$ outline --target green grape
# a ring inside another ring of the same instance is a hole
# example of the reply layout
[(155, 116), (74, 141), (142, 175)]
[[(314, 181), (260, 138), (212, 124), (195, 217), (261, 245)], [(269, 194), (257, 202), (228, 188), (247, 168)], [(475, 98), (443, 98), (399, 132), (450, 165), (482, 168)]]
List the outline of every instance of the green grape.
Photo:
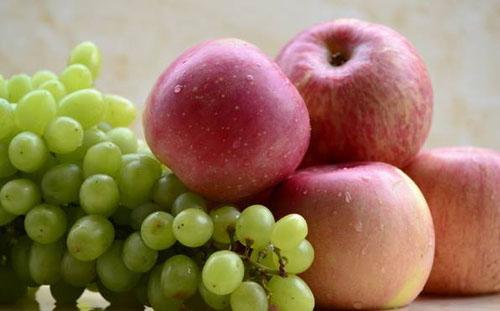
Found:
[(214, 226), (212, 220), (209, 215), (202, 210), (194, 208), (188, 208), (180, 213), (174, 218), (173, 225), (173, 233), (177, 240), (182, 244), (189, 247), (200, 247), (210, 240), (214, 230)]
[(63, 117), (58, 117), (48, 124), (45, 134), (45, 139), (47, 143), (49, 150), (55, 153), (67, 153), (71, 152), (75, 150), (82, 145), (84, 132), (80, 124), (75, 120), (69, 117), (61, 116)]
[(101, 256), (97, 259), (96, 266), (97, 275), (104, 286), (108, 289), (115, 292), (123, 292), (131, 290), (136, 285), (140, 279), (140, 274), (132, 271), (127, 268), (122, 259), (123, 241), (115, 241), (111, 247)]
[(190, 258), (184, 255), (178, 255), (171, 257), (164, 263), (161, 275), (161, 285), (163, 293), (166, 297), (179, 300), (184, 300), (194, 295), (197, 290), (200, 277), (200, 272), (196, 263)]
[(112, 176), (116, 176), (118, 172), (121, 167), (122, 161), (121, 156), (122, 156), (120, 148), (112, 142), (101, 142), (89, 148), (84, 157), (83, 162), (83, 170), (86, 177), (96, 174), (104, 174)]
[[(130, 226), (135, 230), (140, 230), (143, 222), (149, 215), (157, 211), (161, 210), (160, 206), (154, 203), (145, 203), (131, 210), (130, 217)], [(129, 210), (130, 212), (130, 209), (126, 209)]]
[(21, 132), (14, 137), (11, 141), (8, 149), (9, 159), (13, 166), (22, 171), (30, 173), (42, 168), (48, 157), (48, 150), (43, 140), (36, 134), (29, 132)]
[(66, 89), (63, 83), (60, 81), (56, 79), (57, 80), (51, 80), (47, 81), (40, 86), (39, 89), (44, 90), (45, 90), (51, 93), (54, 99), (58, 104), (65, 95), (66, 97)]
[(231, 251), (221, 250), (222, 251), (217, 251), (210, 255), (203, 268), (202, 275), (202, 279), (205, 287), (211, 292), (218, 295), (226, 295), (230, 294), (239, 287), (243, 280), (245, 271), (243, 262), (239, 255)]
[(12, 135), (16, 129), (14, 115), (14, 107), (4, 99), (0, 99), (0, 139), (6, 138)]
[(255, 282), (251, 281), (246, 281), (241, 284), (230, 296), (230, 300), (231, 310), (236, 311), (268, 311), (268, 302), (267, 295), (265, 291), (262, 286)]
[(75, 287), (69, 284), (62, 281), (58, 281), (58, 282), (50, 286), (50, 291), (52, 296), (56, 301), (56, 306), (67, 305), (75, 305), (76, 307), (76, 302), (79, 297), (84, 293), (85, 287)]
[(132, 103), (127, 99), (120, 96), (114, 95), (105, 95), (103, 100), (107, 102), (108, 109), (104, 118), (104, 120), (108, 123), (113, 127), (126, 127), (130, 125), (134, 120), (136, 116), (136, 109), (133, 103)]
[(273, 276), (269, 283), (267, 285), (271, 295), (269, 302), (271, 306), (281, 311), (313, 311), (315, 304), (315, 300), (312, 292), (306, 283), (301, 278), (291, 275), (285, 278), (280, 276)]
[(40, 203), (41, 197), (38, 187), (35, 183), (28, 179), (14, 179), (5, 184), (0, 191), (0, 202), (5, 211), (11, 214), (18, 215), (23, 215), (36, 205)]
[(13, 303), (19, 300), (26, 295), (27, 291), (27, 287), (25, 283), (16, 275), (12, 269), (6, 266), (0, 265), (0, 305)]
[(307, 235), (308, 231), (307, 222), (301, 215), (297, 214), (291, 214), (282, 218), (276, 222), (273, 229), (271, 233), (271, 243), (276, 247), (283, 250), (287, 250), (295, 248), (300, 242), (304, 240)]
[(46, 90), (34, 90), (25, 95), (18, 103), (14, 112), (15, 123), (18, 128), (24, 131), (29, 131), (39, 135), (43, 134), (47, 126), (56, 115), (57, 109), (56, 103), (51, 93)]
[(140, 273), (149, 271), (155, 264), (158, 257), (158, 252), (148, 247), (143, 241), (139, 232), (134, 232), (128, 237), (123, 246), (122, 258), (125, 265), (131, 271)]
[(87, 178), (83, 183), (80, 190), (80, 203), (83, 210), (89, 214), (95, 214), (107, 217), (111, 216), (115, 212), (118, 207), (120, 196), (117, 184), (113, 178), (107, 175), (101, 174), (93, 175)]
[(242, 244), (250, 246), (255, 249), (258, 249), (264, 247), (269, 243), (271, 234), (275, 221), (271, 211), (262, 205), (253, 205), (246, 208), (241, 214), (236, 223), (236, 235), (238, 239)]
[(181, 212), (189, 208), (197, 208), (206, 211), (207, 205), (206, 201), (199, 195), (195, 193), (190, 192), (186, 192), (177, 197), (172, 206), (171, 211), (172, 215), (176, 216)]
[(92, 89), (83, 89), (67, 95), (60, 100), (58, 114), (62, 116), (68, 116), (73, 118), (79, 122), (84, 129), (88, 129), (98, 124), (102, 120), (107, 108), (106, 107), (102, 95), (99, 91)]
[(37, 72), (32, 76), (32, 87), (35, 89), (39, 87), (45, 83), (45, 82), (58, 79), (57, 75), (52, 72), (48, 70), (41, 70)]
[(64, 253), (64, 249), (62, 241), (58, 241), (50, 244), (42, 244), (34, 242), (31, 248), (29, 259), (29, 269), (32, 279), (37, 283), (41, 285), (50, 285), (56, 283), (60, 278), (60, 270), (62, 258)]
[(110, 130), (106, 133), (112, 142), (119, 146), (123, 154), (135, 153), (138, 148), (137, 137), (131, 129), (123, 127), (118, 127)]
[(8, 80), (7, 85), (7, 92), (9, 95), (9, 101), (13, 103), (17, 103), (22, 97), (33, 89), (32, 84), (31, 77), (25, 74), (17, 74), (19, 75), (14, 75)]
[(1, 74), (0, 75), (0, 98), (7, 99), (9, 99), (8, 93), (8, 89), (7, 86), (8, 80), (7, 82)]
[(17, 216), (6, 211), (1, 204), (1, 201), (0, 204), (0, 227), (1, 227), (8, 224), (14, 220)]
[(161, 174), (161, 167), (157, 160), (144, 156), (137, 160), (134, 160), (128, 163), (123, 163), (118, 176), (118, 182), (120, 190), (121, 200), (122, 204), (130, 208), (133, 208), (150, 201), (152, 194), (152, 190), (155, 183), (159, 178)]
[(218, 310), (223, 310), (227, 309), (230, 305), (230, 295), (217, 295), (211, 292), (204, 286), (203, 282), (200, 282), (199, 287), (199, 292), (204, 302), (213, 309)]
[(81, 64), (73, 64), (66, 67), (60, 75), (59, 79), (64, 85), (69, 94), (78, 90), (87, 89), (92, 88), (93, 82), (92, 74), (87, 67)]
[(41, 183), (41, 188), (44, 200), (53, 204), (66, 204), (74, 202), (78, 202), (80, 187), (83, 181), (80, 167), (75, 164), (60, 164), (49, 169), (43, 176)]
[(36, 284), (31, 277), (29, 269), (29, 257), (31, 249), (32, 242), (28, 236), (24, 235), (18, 239), (16, 243), (12, 246), (11, 251), (11, 262), (12, 268), (18, 277), (26, 284), (30, 286), (36, 286)]
[(119, 205), (117, 209), (113, 214), (111, 217), (112, 220), (115, 225), (126, 226), (131, 226), (131, 214), (133, 210), (121, 205)]
[(79, 260), (74, 257), (67, 251), (66, 251), (62, 259), (61, 268), (61, 274), (62, 280), (71, 285), (75, 287), (84, 287), (91, 283), (95, 279), (96, 275), (96, 266), (95, 261), (83, 261)]
[(89, 148), (99, 143), (104, 142), (110, 140), (105, 133), (96, 127), (91, 128), (84, 131), (83, 142), (81, 146), (74, 151), (70, 153), (61, 155), (62, 154), (57, 155), (59, 161), (63, 163), (77, 163), (83, 160), (84, 157)]
[(141, 236), (145, 244), (150, 248), (156, 250), (163, 250), (169, 248), (175, 244), (176, 240), (173, 231), (173, 224), (174, 220), (173, 216), (165, 212), (159, 211), (160, 212), (155, 212), (146, 217), (142, 223), (141, 228)]
[(3, 143), (0, 143), (0, 178), (3, 178), (8, 177), (14, 175), (17, 171), (17, 170), (11, 163), (9, 159), (8, 152), (8, 145)]
[(149, 278), (148, 285), (148, 299), (151, 306), (155, 311), (178, 311), (182, 310), (182, 301), (166, 297), (163, 292), (161, 284), (161, 278), (163, 267), (162, 265), (157, 265), (152, 271)]
[[(299, 274), (307, 270), (312, 264), (314, 260), (314, 249), (310, 242), (306, 240), (302, 240), (299, 245), (294, 248), (286, 250), (281, 251), (280, 255), (285, 259), (285, 269), (287, 273), (294, 274)], [(279, 260), (278, 256), (274, 253), (273, 258), (276, 265), (279, 266)]]
[(236, 222), (240, 215), (240, 212), (233, 206), (222, 206), (210, 212), (210, 216), (214, 224), (214, 232), (212, 237), (214, 241), (227, 244), (231, 242), (230, 237), (228, 233), (228, 229), (236, 230), (235, 229)]
[(183, 193), (187, 192), (188, 190), (184, 184), (180, 181), (176, 175), (170, 173), (161, 177), (156, 183), (153, 190), (153, 198), (154, 202), (160, 204), (163, 208), (170, 209), (174, 202), (177, 197)]
[(72, 256), (82, 261), (88, 261), (96, 259), (104, 253), (111, 245), (115, 237), (114, 230), (112, 223), (102, 216), (98, 215), (90, 215), (79, 218), (74, 224), (70, 230), (66, 240), (67, 247)]
[(262, 249), (257, 249), (252, 252), (250, 259), (254, 262), (258, 263), (274, 271), (278, 271), (279, 269), (279, 265), (275, 263), (274, 258), (273, 259), (274, 254), (272, 246), (268, 246)]
[(79, 44), (71, 51), (69, 59), (68, 64), (80, 64), (84, 65), (91, 71), (93, 79), (96, 79), (99, 74), (101, 67), (101, 54), (99, 49), (94, 43), (89, 41), (86, 41)]
[(41, 244), (47, 244), (52, 243), (60, 239), (66, 231), (67, 227), (67, 222), (66, 215), (60, 207), (47, 204), (42, 204), (35, 207), (28, 212), (24, 220), (24, 227), (27, 234), (32, 240)]

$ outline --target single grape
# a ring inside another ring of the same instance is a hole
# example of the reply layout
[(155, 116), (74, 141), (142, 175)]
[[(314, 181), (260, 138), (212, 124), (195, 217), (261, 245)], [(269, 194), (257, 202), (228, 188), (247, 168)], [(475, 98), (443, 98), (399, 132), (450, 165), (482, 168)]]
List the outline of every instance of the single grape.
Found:
[(257, 249), (253, 250), (252, 254), (250, 259), (254, 262), (258, 263), (274, 271), (278, 271), (279, 269), (279, 265), (275, 263), (274, 258), (273, 259), (274, 254), (272, 246), (268, 246), (262, 249)]
[(282, 218), (276, 222), (273, 229), (271, 233), (271, 243), (276, 247), (283, 250), (287, 250), (295, 248), (299, 244), (304, 240), (307, 235), (308, 231), (307, 222), (301, 215), (297, 214), (291, 214)]
[(121, 150), (123, 154), (134, 153), (136, 152), (138, 147), (137, 138), (134, 132), (128, 128), (122, 127), (118, 127), (106, 132), (111, 141), (117, 145)]
[(222, 251), (217, 251), (210, 255), (203, 268), (202, 273), (202, 279), (205, 287), (211, 292), (218, 295), (229, 295), (239, 287), (243, 280), (245, 270), (243, 262), (239, 255), (231, 251), (221, 250)]
[(1, 227), (10, 223), (18, 216), (13, 214), (12, 214), (6, 211), (1, 204), (1, 201), (0, 203), (0, 227)]
[(68, 64), (80, 64), (84, 65), (89, 69), (92, 74), (93, 79), (97, 78), (99, 74), (101, 67), (101, 54), (98, 48), (94, 43), (89, 41), (86, 41), (79, 44), (71, 51), (69, 59)]
[(8, 145), (0, 142), (0, 178), (3, 178), (8, 177), (14, 175), (17, 171), (17, 170), (11, 163), (9, 159), (8, 150)]
[(214, 241), (227, 244), (231, 242), (229, 237), (228, 230), (235, 230), (236, 222), (240, 215), (240, 212), (233, 206), (223, 206), (211, 211), (210, 216), (214, 224), (214, 232), (212, 237)]
[(47, 244), (52, 243), (60, 239), (66, 231), (67, 227), (67, 222), (66, 215), (60, 207), (47, 204), (42, 204), (37, 206), (36, 206), (27, 213), (24, 222), (24, 227), (27, 234), (33, 241), (43, 244)]
[(83, 162), (83, 170), (86, 177), (96, 174), (104, 174), (112, 176), (116, 176), (118, 172), (121, 167), (122, 162), (121, 157), (122, 156), (120, 148), (115, 144), (111, 142), (101, 142), (90, 147), (86, 153)]
[(197, 290), (200, 277), (200, 272), (196, 263), (190, 258), (184, 255), (178, 255), (171, 257), (164, 263), (161, 275), (161, 285), (163, 293), (166, 297), (179, 300), (184, 300), (194, 295)]
[(49, 169), (43, 176), (41, 183), (41, 188), (44, 200), (53, 204), (66, 204), (74, 202), (78, 202), (80, 187), (83, 181), (81, 169), (77, 164), (60, 164)]
[(203, 300), (207, 305), (216, 310), (223, 310), (227, 309), (230, 305), (230, 295), (217, 295), (208, 290), (204, 285), (203, 282), (200, 282), (199, 287), (199, 292)]
[(141, 226), (141, 236), (145, 244), (150, 248), (156, 250), (163, 250), (169, 248), (176, 243), (176, 239), (173, 232), (173, 223), (174, 219), (173, 216), (165, 212), (159, 211), (151, 214), (145, 218)]
[(0, 74), (0, 98), (2, 98), (8, 100), (9, 98), (7, 85), (8, 81)]
[(230, 300), (231, 310), (236, 311), (268, 311), (268, 302), (267, 295), (265, 291), (262, 286), (255, 282), (251, 281), (246, 281), (241, 284), (230, 296)]
[(80, 203), (83, 210), (90, 214), (95, 214), (107, 217), (111, 216), (115, 212), (118, 207), (120, 196), (117, 184), (112, 177), (102, 174), (97, 174), (89, 177), (84, 181), (80, 189)]
[(0, 265), (0, 305), (5, 304), (10, 304), (15, 302), (19, 300), (26, 295), (27, 291), (27, 287), (25, 283), (18, 277), (10, 267), (6, 266)]
[(8, 149), (9, 159), (13, 166), (22, 171), (30, 173), (42, 168), (48, 157), (48, 150), (40, 136), (30, 132), (21, 132), (14, 137), (11, 141)]
[(75, 287), (69, 284), (62, 281), (58, 281), (57, 283), (50, 285), (50, 291), (52, 296), (56, 301), (56, 306), (75, 305), (76, 307), (76, 302), (79, 297), (84, 293), (85, 287)]
[(120, 96), (114, 95), (105, 95), (103, 100), (107, 102), (108, 109), (104, 118), (105, 121), (114, 127), (126, 127), (130, 125), (134, 120), (136, 116), (136, 109), (133, 103), (132, 103), (127, 99)]
[(236, 223), (236, 235), (238, 239), (242, 244), (250, 246), (255, 249), (258, 249), (264, 247), (269, 243), (272, 230), (275, 223), (274, 217), (270, 210), (262, 205), (253, 205), (246, 208), (241, 214)]
[(186, 192), (178, 196), (174, 202), (172, 206), (171, 211), (172, 215), (176, 216), (181, 212), (189, 208), (197, 208), (206, 211), (207, 205), (206, 201), (199, 195), (195, 193), (190, 192)]
[(35, 183), (28, 179), (14, 179), (5, 184), (0, 191), (0, 202), (4, 210), (10, 214), (19, 215), (23, 215), (36, 205), (40, 203), (41, 197), (38, 187)]
[[(306, 240), (302, 240), (299, 245), (294, 248), (286, 250), (281, 251), (280, 255), (285, 259), (285, 269), (287, 273), (295, 274), (299, 274), (306, 271), (312, 264), (314, 260), (314, 249), (310, 242)], [(273, 258), (276, 265), (279, 266), (279, 260), (278, 256), (274, 253)]]
[(73, 151), (82, 145), (84, 132), (80, 124), (75, 120), (69, 117), (62, 116), (56, 118), (51, 122), (48, 125), (44, 136), (49, 150), (55, 153), (68, 153)]
[(62, 116), (68, 116), (78, 121), (84, 129), (88, 129), (98, 124), (103, 118), (107, 108), (102, 95), (99, 91), (92, 89), (82, 89), (84, 90), (79, 90), (67, 95), (60, 100), (58, 114)]
[(161, 177), (156, 183), (153, 190), (153, 200), (164, 208), (169, 210), (177, 197), (183, 193), (187, 192), (188, 190), (184, 184), (180, 181), (176, 175), (170, 173)]
[(280, 276), (273, 276), (267, 286), (270, 292), (271, 296), (269, 303), (273, 307), (281, 311), (313, 311), (315, 304), (315, 302), (313, 294), (305, 282), (301, 278), (291, 275), (285, 278)]
[(9, 101), (13, 103), (17, 103), (22, 97), (33, 89), (31, 77), (25, 74), (19, 74), (11, 76), (7, 83), (7, 92), (9, 96)]
[(51, 93), (46, 90), (34, 90), (25, 95), (18, 103), (14, 112), (15, 123), (18, 128), (24, 131), (29, 131), (41, 135), (43, 134), (47, 126), (56, 115), (57, 109), (57, 105)]
[(57, 75), (52, 72), (48, 70), (40, 70), (33, 75), (31, 80), (32, 82), (32, 87), (35, 89), (39, 87), (47, 81), (56, 80), (58, 79)]
[(74, 257), (66, 250), (62, 259), (61, 266), (61, 276), (64, 281), (69, 284), (76, 287), (84, 287), (93, 282), (96, 276), (96, 266), (95, 261), (83, 261), (79, 260)]
[(161, 283), (161, 278), (163, 267), (162, 265), (157, 265), (152, 271), (149, 278), (148, 285), (148, 299), (151, 306), (155, 311), (178, 311), (182, 310), (182, 301), (166, 297), (163, 292)]
[(44, 90), (45, 90), (51, 93), (56, 103), (59, 103), (62, 98), (67, 94), (66, 89), (63, 83), (60, 81), (56, 79), (57, 80), (51, 80), (47, 81), (40, 86), (39, 89)]
[(132, 289), (138, 282), (141, 275), (128, 269), (122, 259), (123, 241), (115, 241), (111, 247), (101, 256), (97, 259), (96, 266), (97, 275), (104, 286), (108, 289), (115, 292), (124, 292)]
[(11, 262), (12, 268), (18, 277), (26, 284), (30, 286), (36, 286), (36, 284), (31, 277), (29, 269), (29, 257), (31, 249), (32, 243), (31, 239), (25, 235), (18, 239), (11, 249)]
[(32, 279), (37, 283), (41, 285), (50, 285), (56, 283), (60, 278), (60, 271), (61, 263), (64, 252), (63, 244), (61, 240), (56, 242), (48, 244), (42, 244), (35, 242), (32, 245), (29, 258), (29, 269)]
[(70, 93), (83, 89), (88, 89), (92, 87), (93, 83), (92, 73), (90, 71), (87, 67), (81, 64), (72, 64), (65, 68), (60, 75), (59, 79), (64, 85), (69, 94)]
[(125, 242), (123, 247), (122, 258), (125, 265), (131, 271), (140, 273), (149, 271), (155, 264), (158, 257), (158, 252), (148, 247), (143, 241), (139, 232), (134, 232), (129, 236)]
[(200, 247), (210, 240), (213, 233), (214, 227), (212, 220), (209, 215), (202, 210), (195, 208), (189, 208), (176, 215), (173, 222), (173, 233), (177, 240), (182, 244), (189, 247)]
[(12, 135), (16, 129), (14, 114), (14, 107), (4, 99), (0, 99), (0, 139), (6, 138)]
[(119, 184), (121, 199), (121, 203), (129, 208), (133, 208), (150, 201), (152, 194), (153, 187), (155, 183), (161, 175), (161, 165), (155, 160), (147, 156), (143, 156), (138, 159), (130, 161), (129, 163), (123, 162), (117, 179)]
[(96, 259), (104, 253), (111, 245), (114, 239), (114, 229), (112, 223), (102, 216), (98, 215), (89, 215), (81, 218), (76, 221), (70, 230), (66, 242), (69, 252), (77, 259), (84, 261), (88, 261)]
[[(151, 214), (157, 211), (161, 210), (160, 206), (154, 203), (145, 203), (131, 210), (130, 217), (130, 225), (133, 230), (141, 230), (141, 226), (144, 220)], [(126, 209), (129, 210), (130, 212), (130, 209)]]

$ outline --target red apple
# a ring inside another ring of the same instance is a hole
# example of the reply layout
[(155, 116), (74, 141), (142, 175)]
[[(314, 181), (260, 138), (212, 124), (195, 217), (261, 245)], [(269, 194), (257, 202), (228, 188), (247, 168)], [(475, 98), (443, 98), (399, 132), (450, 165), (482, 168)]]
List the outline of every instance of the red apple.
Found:
[(427, 200), (433, 217), (436, 233), (436, 254), (433, 268), (428, 282), (424, 290), (429, 293), (460, 295), (482, 294), (500, 291), (500, 153), (491, 150), (467, 147), (437, 149), (421, 152), (405, 170), (419, 186)]
[(352, 161), (382, 161), (401, 167), (409, 162), (413, 156), (417, 154), (427, 137), (431, 123), (433, 100), (431, 83), (424, 63), (411, 43), (396, 31), (384, 26), (352, 19), (343, 19), (318, 25), (304, 31), (291, 40), (281, 51), (277, 58), (277, 62), (303, 95), (310, 114), (312, 130), (311, 143), (304, 166), (316, 163), (326, 163)]
[(291, 213), (299, 213), (307, 220), (309, 228), (308, 239), (315, 248), (315, 260), (311, 268), (302, 275), (314, 293), (318, 307), (326, 309), (378, 309), (399, 307), (409, 304), (422, 290), (431, 270), (434, 253), (434, 231), (430, 211), (422, 194), (413, 181), (397, 168), (387, 164), (375, 162), (355, 163), (315, 167), (300, 171), (285, 180), (272, 194), (270, 206), (278, 217)]
[(302, 97), (276, 64), (253, 45), (237, 39), (221, 39), (202, 43), (186, 51), (165, 70), (150, 93), (144, 113), (144, 128), (147, 141), (152, 150), (161, 161), (169, 166), (188, 187), (212, 200), (221, 201), (234, 201), (251, 196), (274, 185), (294, 171), (301, 161), (307, 148), (310, 134), (309, 116)]

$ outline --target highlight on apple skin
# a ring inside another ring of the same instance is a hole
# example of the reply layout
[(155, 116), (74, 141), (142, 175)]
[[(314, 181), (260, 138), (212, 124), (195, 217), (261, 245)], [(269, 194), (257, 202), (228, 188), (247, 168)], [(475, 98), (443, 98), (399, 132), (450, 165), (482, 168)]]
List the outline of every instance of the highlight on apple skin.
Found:
[(468, 295), (500, 292), (500, 153), (492, 150), (470, 147), (453, 147), (433, 149), (421, 152), (405, 170), (419, 186), (427, 199), (435, 225), (436, 235), (436, 252), (434, 264), (429, 280), (425, 287), (424, 291), (428, 293), (451, 295)]
[(422, 290), (431, 270), (433, 260), (435, 243), (433, 225), (430, 212), (424, 197), (413, 181), (399, 169), (388, 164), (373, 162), (363, 162), (326, 166), (313, 167), (295, 173), (278, 186), (271, 196), (270, 205), (277, 217), (290, 213), (299, 213), (306, 219), (309, 226), (308, 239), (315, 248), (315, 260), (311, 268), (301, 276), (311, 288), (315, 296), (318, 307), (326, 309), (381, 309), (405, 306), (415, 299)]
[(352, 19), (341, 19), (311, 27), (296, 36), (283, 48), (275, 60), (302, 94), (310, 113), (312, 130), (311, 143), (302, 167), (320, 164), (353, 161), (380, 161), (403, 167), (417, 154), (428, 135), (431, 123), (433, 106), (433, 95), (431, 83), (424, 63), (413, 45), (399, 33), (385, 26)]
[(253, 45), (238, 39), (220, 39), (202, 43), (186, 51), (164, 71), (151, 91), (143, 117), (146, 140), (154, 153), (162, 162), (167, 164), (189, 188), (215, 201), (236, 201), (256, 194), (273, 186), (294, 171), (300, 163), (307, 149), (310, 135), (310, 125), (307, 109), (300, 94), (277, 65)]

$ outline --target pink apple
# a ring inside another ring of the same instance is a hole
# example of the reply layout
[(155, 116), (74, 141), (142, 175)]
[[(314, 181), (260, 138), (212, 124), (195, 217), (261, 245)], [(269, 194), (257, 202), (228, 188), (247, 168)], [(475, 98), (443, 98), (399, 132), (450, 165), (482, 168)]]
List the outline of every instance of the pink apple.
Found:
[(234, 201), (254, 195), (274, 185), (294, 171), (301, 161), (309, 143), (310, 127), (307, 109), (299, 93), (277, 65), (253, 45), (237, 39), (222, 39), (202, 43), (186, 51), (165, 70), (150, 93), (144, 114), (144, 128), (147, 141), (152, 150), (161, 161), (169, 166), (189, 188), (213, 200), (220, 201)]
[(437, 149), (421, 152), (405, 170), (421, 188), (430, 207), (436, 230), (436, 254), (433, 269), (424, 291), (431, 293), (461, 295), (482, 294), (500, 291), (500, 153), (491, 150), (467, 147)]
[(352, 19), (343, 19), (318, 25), (304, 31), (291, 40), (281, 51), (277, 58), (277, 62), (303, 95), (310, 114), (312, 130), (310, 147), (303, 166), (307, 166), (316, 163), (329, 163), (351, 161), (382, 161), (401, 167), (417, 154), (427, 137), (431, 123), (433, 100), (431, 83), (424, 63), (411, 43), (396, 31), (384, 26)]
[(315, 167), (300, 171), (288, 178), (273, 192), (270, 205), (277, 218), (290, 213), (299, 213), (307, 220), (309, 228), (308, 240), (313, 244), (315, 251), (315, 260), (311, 268), (302, 275), (314, 293), (318, 307), (325, 309), (377, 309), (401, 307), (410, 303), (422, 290), (431, 270), (434, 253), (434, 231), (430, 211), (422, 194), (413, 181), (399, 169), (387, 164), (376, 162), (355, 163)]

